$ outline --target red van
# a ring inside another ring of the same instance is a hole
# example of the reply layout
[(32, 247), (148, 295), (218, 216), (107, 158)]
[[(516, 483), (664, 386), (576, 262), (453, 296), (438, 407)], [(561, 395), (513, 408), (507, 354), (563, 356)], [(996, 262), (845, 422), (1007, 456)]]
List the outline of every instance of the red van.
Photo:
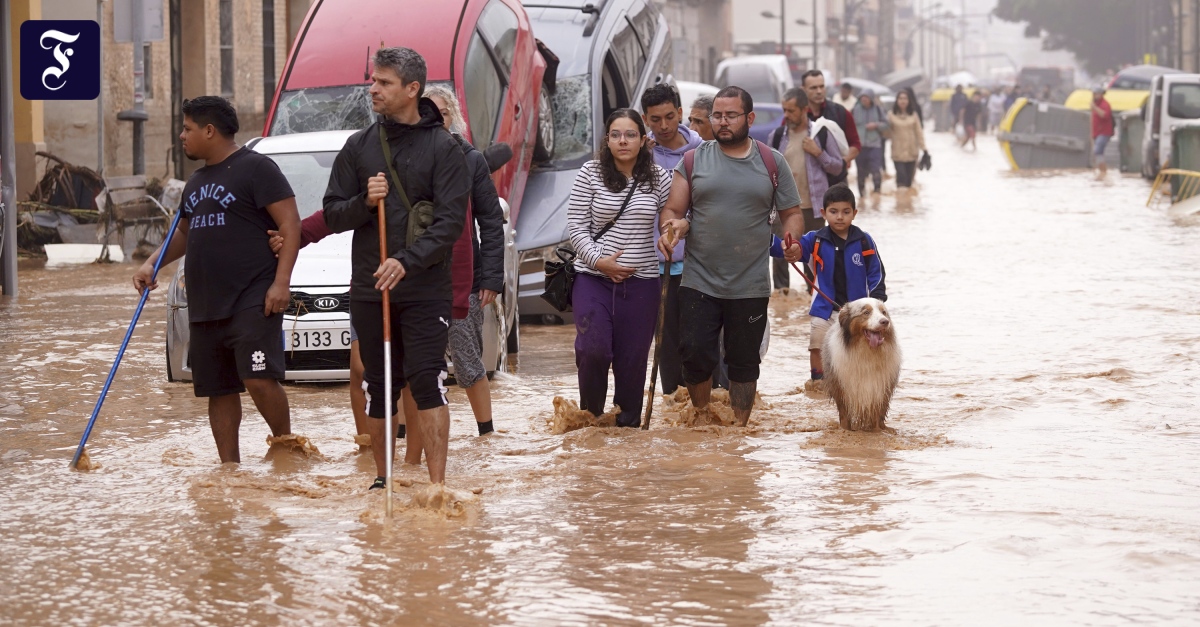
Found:
[[(514, 158), (492, 176), (498, 191), (511, 207), (510, 224), (515, 224), (534, 152), (548, 153), (554, 145), (549, 98), (541, 88), (547, 64), (539, 52), (525, 11), (519, 0), (315, 0), (305, 18), (280, 79), (265, 122), (264, 136), (309, 132), (366, 128), (373, 120), (369, 90), (372, 53), (381, 46), (403, 46), (415, 50), (427, 60), (427, 84), (450, 84), (460, 99), (469, 128), (467, 137), (480, 151), (495, 142), (507, 142), (513, 150)], [(539, 128), (539, 110), (547, 111)]]

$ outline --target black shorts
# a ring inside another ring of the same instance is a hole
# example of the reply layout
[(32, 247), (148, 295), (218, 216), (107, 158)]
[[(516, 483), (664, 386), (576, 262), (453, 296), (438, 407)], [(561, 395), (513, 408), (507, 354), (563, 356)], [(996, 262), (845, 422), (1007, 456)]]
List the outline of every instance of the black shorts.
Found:
[(760, 347), (767, 324), (766, 316), (769, 298), (719, 299), (687, 287), (681, 287), (679, 291), (680, 329), (680, 350), (685, 384), (692, 385), (702, 383), (710, 378), (719, 360), (718, 337), (723, 328), (725, 356), (730, 381), (742, 383), (757, 381), (759, 377)]
[(192, 371), (194, 392), (197, 397), (211, 397), (242, 393), (246, 390), (242, 382), (247, 379), (283, 379), (285, 375), (285, 363), (282, 328), (283, 314), (263, 315), (261, 306), (236, 312), (232, 317), (216, 321), (190, 322), (189, 360)]
[[(448, 332), (452, 315), (452, 301), (392, 302), (390, 306), (392, 381), (392, 410), (395, 414), (402, 388), (408, 383), (419, 410), (434, 409), (447, 404), (445, 382), (448, 375), (446, 359)], [(366, 392), (367, 414), (374, 418), (384, 418), (384, 354), (382, 324), (382, 303), (351, 300), (351, 318), (358, 335), (360, 355), (364, 366), (364, 388)]]

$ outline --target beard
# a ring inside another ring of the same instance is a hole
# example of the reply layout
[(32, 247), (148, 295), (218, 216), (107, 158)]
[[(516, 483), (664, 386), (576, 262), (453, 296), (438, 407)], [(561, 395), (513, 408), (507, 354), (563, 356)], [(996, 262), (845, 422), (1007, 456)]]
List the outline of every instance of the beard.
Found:
[(732, 137), (728, 139), (723, 138), (720, 134), (720, 131), (714, 132), (714, 136), (717, 142), (722, 145), (735, 145), (743, 143), (749, 137), (749, 125), (746, 126), (737, 131), (732, 131)]

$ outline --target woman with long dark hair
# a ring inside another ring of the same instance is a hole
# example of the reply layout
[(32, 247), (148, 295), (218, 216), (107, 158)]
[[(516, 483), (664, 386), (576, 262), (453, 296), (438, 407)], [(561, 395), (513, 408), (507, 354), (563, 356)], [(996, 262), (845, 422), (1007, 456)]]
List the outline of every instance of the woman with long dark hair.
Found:
[(896, 183), (898, 190), (906, 190), (912, 187), (918, 160), (925, 145), (922, 123), (915, 111), (915, 102), (907, 92), (902, 91), (898, 95), (892, 111), (888, 113), (888, 122), (892, 130), (892, 156), (896, 169)]
[(617, 419), (618, 426), (637, 427), (640, 423), (648, 356), (654, 333), (660, 296), (655, 221), (669, 194), (671, 174), (654, 163), (641, 114), (631, 109), (617, 109), (606, 120), (604, 140), (596, 159), (584, 164), (574, 182), (568, 206), (568, 232), (577, 255), (572, 304), (577, 334), (575, 345), (581, 408), (598, 416), (604, 412), (610, 367), (615, 379), (614, 404), (622, 409)]

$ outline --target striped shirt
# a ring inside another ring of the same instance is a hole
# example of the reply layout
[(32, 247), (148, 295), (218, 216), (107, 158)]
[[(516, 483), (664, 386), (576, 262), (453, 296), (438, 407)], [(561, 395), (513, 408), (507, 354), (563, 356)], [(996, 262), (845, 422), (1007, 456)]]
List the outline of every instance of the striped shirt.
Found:
[(654, 190), (643, 184), (633, 193), (625, 210), (612, 228), (597, 242), (594, 237), (619, 211), (628, 193), (628, 188), (614, 193), (604, 185), (598, 161), (592, 160), (583, 165), (574, 182), (568, 205), (568, 231), (571, 243), (577, 254), (575, 265), (576, 270), (598, 276), (605, 276), (595, 268), (597, 261), (618, 251), (624, 251), (617, 261), (622, 266), (634, 268), (636, 278), (657, 278), (659, 265), (656, 248), (655, 218), (666, 202), (670, 191), (671, 173), (656, 165), (652, 166), (657, 183)]

